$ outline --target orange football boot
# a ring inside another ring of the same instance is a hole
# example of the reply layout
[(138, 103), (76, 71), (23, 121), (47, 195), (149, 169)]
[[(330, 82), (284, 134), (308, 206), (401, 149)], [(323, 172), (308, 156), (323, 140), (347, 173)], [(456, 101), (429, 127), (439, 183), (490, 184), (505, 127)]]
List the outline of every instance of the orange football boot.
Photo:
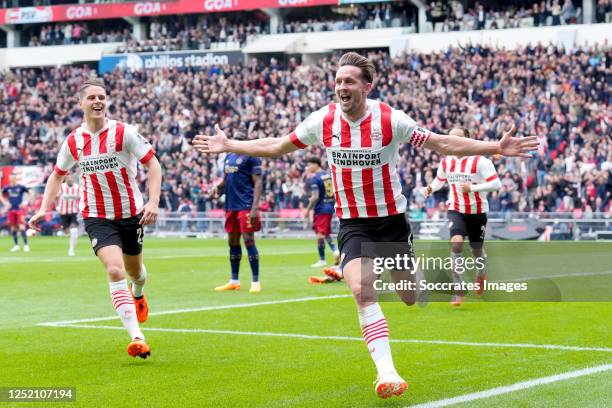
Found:
[(236, 284), (229, 282), (225, 284), (214, 288), (214, 291), (221, 292), (221, 291), (225, 291), (240, 290), (240, 284)]
[(150, 348), (143, 339), (135, 338), (128, 346), (127, 350), (129, 355), (133, 357), (139, 357), (145, 359), (150, 355)]

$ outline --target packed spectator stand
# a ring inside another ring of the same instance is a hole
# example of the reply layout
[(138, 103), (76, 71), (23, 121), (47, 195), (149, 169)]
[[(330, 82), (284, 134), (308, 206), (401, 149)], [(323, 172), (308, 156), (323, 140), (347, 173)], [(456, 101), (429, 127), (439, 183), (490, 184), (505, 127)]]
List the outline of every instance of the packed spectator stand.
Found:
[[(512, 121), (516, 125), (519, 135), (538, 134), (543, 146), (534, 159), (494, 159), (503, 186), (501, 192), (490, 194), (491, 212), (565, 212), (579, 216), (610, 210), (612, 186), (612, 153), (610, 134), (609, 85), (611, 50), (608, 44), (569, 50), (539, 44), (511, 51), (475, 46), (463, 49), (455, 48), (442, 53), (405, 55), (394, 59), (384, 52), (370, 52), (369, 57), (375, 61), (379, 77), (371, 96), (405, 111), (421, 125), (434, 131), (443, 132), (454, 126), (465, 126), (476, 139), (497, 140)], [(110, 91), (109, 116), (136, 125), (154, 145), (165, 171), (161, 207), (173, 211), (206, 211), (222, 207), (222, 202), (211, 194), (212, 188), (222, 177), (220, 158), (201, 157), (190, 148), (190, 141), (196, 133), (211, 133), (213, 124), (219, 122), (224, 129), (242, 129), (252, 138), (286, 135), (311, 112), (333, 100), (333, 75), (338, 56), (334, 55), (315, 65), (302, 65), (292, 58), (285, 65), (273, 58), (266, 62), (254, 60), (247, 66), (217, 66), (204, 71), (153, 70), (140, 72), (117, 71), (104, 77)], [(49, 174), (62, 139), (83, 120), (77, 105), (76, 89), (81, 80), (96, 74), (90, 67), (68, 67), (13, 70), (1, 75), (0, 116), (4, 125), (0, 130), (0, 165), (41, 165)], [(322, 149), (312, 148), (308, 151), (263, 161), (265, 185), (262, 209), (269, 211), (288, 208), (302, 208), (307, 200), (303, 176), (306, 155), (324, 156)], [(444, 211), (445, 189), (425, 200), (420, 189), (434, 178), (440, 157), (430, 151), (417, 152), (405, 145), (401, 150), (400, 171), (404, 193), (409, 200), (411, 218), (438, 217)]]
[[(118, 52), (166, 51), (196, 49), (214, 49), (221, 44), (223, 48), (243, 46), (258, 35), (273, 32), (268, 15), (261, 11), (243, 11), (241, 12), (205, 14), (189, 14), (180, 16), (146, 17), (146, 38), (138, 40), (133, 35), (130, 25), (124, 20), (108, 20), (31, 24), (23, 28), (22, 46), (29, 46), (123, 42)], [(420, 30), (439, 32), (548, 26), (583, 23), (580, 0), (561, 0), (461, 1), (457, 0), (443, 1), (428, 1), (426, 9), (427, 26)], [(387, 3), (352, 4), (340, 7), (307, 7), (287, 11), (276, 29), (277, 33), (289, 33), (370, 29), (396, 27), (412, 27), (415, 31), (418, 20), (418, 10), (409, 0)], [(595, 22), (600, 23), (612, 21), (612, 0), (597, 0), (594, 12)], [(0, 7), (25, 6), (32, 2), (3, 0)], [(76, 1), (48, 1), (41, 5), (70, 4)], [(92, 3), (109, 3), (113, 1), (92, 1)]]
[[(489, 1), (434, 1), (428, 1), (427, 10), (427, 21), (432, 25), (431, 30), (439, 32), (511, 28), (553, 26), (582, 23), (582, 1), (572, 0), (555, 0), (535, 1), (531, 0)], [(612, 21), (612, 2), (608, 0), (597, 0), (594, 22), (601, 23)]]

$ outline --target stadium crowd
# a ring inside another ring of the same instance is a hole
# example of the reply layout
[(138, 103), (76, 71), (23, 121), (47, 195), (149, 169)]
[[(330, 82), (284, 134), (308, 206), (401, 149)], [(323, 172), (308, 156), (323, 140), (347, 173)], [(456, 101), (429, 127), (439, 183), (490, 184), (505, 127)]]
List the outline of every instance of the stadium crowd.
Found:
[[(431, 1), (427, 6), (427, 20), (432, 23), (434, 31), (450, 31), (473, 30), (545, 26), (581, 23), (581, 1), (569, 0), (550, 0), (538, 1), (514, 0), (501, 2), (489, 1), (463, 2), (456, 0), (448, 1)], [(596, 22), (606, 22), (606, 12), (611, 11), (609, 0), (598, 0)]]
[(416, 8), (409, 2), (393, 2), (395, 3), (371, 4), (355, 4), (350, 6), (338, 8), (321, 7), (311, 8), (306, 12), (300, 11), (285, 17), (279, 28), (279, 33), (313, 32), (320, 31), (336, 31), (360, 29), (367, 29), (388, 28), (394, 26), (409, 26), (415, 19)]
[[(59, 45), (114, 42), (125, 43), (117, 52), (144, 52), (215, 48), (220, 44), (232, 44), (240, 47), (259, 34), (267, 34), (271, 31), (269, 17), (263, 12), (246, 12), (207, 14), (195, 14), (150, 18), (146, 25), (146, 40), (138, 41), (133, 37), (131, 28), (127, 22), (120, 20), (102, 22), (98, 21), (45, 24), (35, 24), (24, 28), (22, 44), (30, 46)], [(450, 31), (507, 28), (581, 23), (581, 8), (576, 5), (576, 0), (546, 0), (542, 1), (516, 0), (502, 2), (452, 1), (430, 1), (427, 5), (426, 17), (433, 31)], [(410, 26), (416, 24), (417, 9), (408, 0), (403, 2), (354, 4), (341, 7), (314, 7), (289, 10), (278, 27), (278, 33), (287, 33), (385, 28), (399, 26)], [(612, 22), (612, 0), (598, 0), (594, 12), (596, 22)]]
[[(262, 12), (234, 12), (230, 13), (200, 14), (190, 14), (178, 16), (166, 16), (153, 18), (146, 24), (147, 38), (143, 41), (136, 40), (128, 23), (120, 20), (109, 22), (91, 21), (32, 25), (23, 29), (22, 44), (29, 46), (63, 45), (112, 42), (121, 42), (125, 43), (117, 52), (136, 52), (169, 51), (196, 49), (212, 49), (217, 44), (231, 43), (241, 47), (257, 34), (270, 34), (269, 17)], [(284, 33), (379, 28), (410, 24), (411, 18), (409, 2), (394, 4), (362, 4), (339, 8), (323, 7), (300, 8), (300, 12), (287, 15), (277, 29), (279, 33)]]
[[(117, 52), (141, 52), (187, 50), (192, 49), (212, 49), (215, 45), (228, 43), (242, 46), (257, 35), (270, 33), (269, 17), (261, 12), (236, 12), (232, 13), (190, 15), (155, 18), (148, 25), (148, 38), (144, 41), (137, 41), (131, 37)], [(359, 5), (340, 8), (344, 12), (334, 13), (330, 7), (317, 7), (301, 9), (299, 13), (287, 15), (277, 29), (279, 33), (289, 33), (390, 27), (395, 17), (397, 25), (407, 24), (408, 20), (404, 9), (409, 8), (402, 5)]]
[(97, 23), (78, 22), (73, 23), (37, 25), (25, 30), (23, 40), (29, 46), (67, 45), (115, 42), (127, 42), (131, 37), (131, 30), (128, 24), (124, 22), (110, 25), (115, 29), (109, 29)]
[(225, 13), (212, 16), (210, 14), (177, 16), (156, 18), (151, 21), (148, 26), (148, 39), (144, 41), (137, 41), (131, 37), (121, 48), (117, 52), (141, 52), (187, 50), (192, 49), (211, 49), (215, 43), (232, 43), (242, 47), (251, 38), (261, 33), (268, 32), (269, 28), (266, 18), (260, 13), (237, 12), (239, 13)]
[[(371, 95), (405, 111), (423, 127), (441, 132), (455, 126), (467, 127), (475, 138), (489, 140), (498, 138), (509, 123), (515, 123), (519, 135), (536, 134), (541, 137), (542, 147), (535, 158), (527, 160), (495, 158), (494, 162), (502, 180), (502, 191), (490, 195), (491, 211), (573, 212), (575, 216), (598, 211), (610, 211), (612, 186), (612, 148), (610, 138), (610, 91), (606, 81), (610, 74), (611, 48), (607, 43), (588, 48), (577, 47), (569, 53), (553, 46), (536, 45), (513, 51), (507, 51), (475, 46), (465, 49), (450, 49), (443, 53), (405, 55), (394, 59), (384, 52), (369, 53), (369, 57), (375, 62), (379, 77)], [(117, 71), (104, 77), (110, 91), (109, 116), (139, 126), (140, 132), (152, 141), (165, 171), (161, 207), (170, 210), (182, 212), (204, 211), (222, 207), (222, 202), (212, 194), (212, 188), (222, 179), (221, 158), (201, 158), (190, 148), (190, 140), (199, 132), (210, 133), (218, 121), (224, 129), (241, 129), (251, 138), (286, 135), (309, 113), (333, 100), (334, 77), (337, 55), (310, 66), (301, 65), (293, 58), (284, 65), (273, 58), (268, 62), (253, 60), (250, 65), (213, 67), (206, 71)], [(62, 140), (82, 119), (77, 103), (76, 90), (81, 80), (95, 74), (89, 67), (70, 67), (12, 70), (0, 77), (0, 117), (4, 126), (0, 128), (0, 165), (40, 165), (50, 172)], [(303, 207), (308, 195), (304, 188), (305, 157), (312, 154), (323, 158), (324, 150), (316, 147), (278, 159), (263, 159), (265, 186), (262, 209), (271, 210)], [(430, 182), (435, 175), (440, 156), (427, 150), (417, 152), (405, 145), (401, 150), (400, 171), (404, 193), (409, 200), (412, 218), (439, 216), (446, 193), (443, 189), (425, 201), (420, 188)]]

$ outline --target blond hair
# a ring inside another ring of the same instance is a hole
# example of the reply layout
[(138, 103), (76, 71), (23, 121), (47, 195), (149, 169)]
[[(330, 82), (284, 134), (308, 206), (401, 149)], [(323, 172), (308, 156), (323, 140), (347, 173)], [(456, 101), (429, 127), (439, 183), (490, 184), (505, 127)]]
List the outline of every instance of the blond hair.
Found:
[(339, 61), (339, 67), (346, 66), (354, 66), (360, 69), (362, 74), (363, 79), (368, 83), (373, 83), (374, 77), (376, 73), (375, 67), (373, 63), (368, 59), (355, 52), (349, 52), (342, 55)]

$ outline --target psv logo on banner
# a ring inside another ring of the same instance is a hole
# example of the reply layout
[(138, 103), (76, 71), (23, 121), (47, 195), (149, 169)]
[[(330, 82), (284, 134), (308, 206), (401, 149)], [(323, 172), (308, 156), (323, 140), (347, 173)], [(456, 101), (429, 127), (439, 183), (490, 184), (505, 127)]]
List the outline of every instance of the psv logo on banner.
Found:
[(21, 7), (23, 8), (9, 9), (6, 14), (6, 24), (23, 24), (34, 23), (49, 22), (53, 20), (53, 12), (51, 7)]

